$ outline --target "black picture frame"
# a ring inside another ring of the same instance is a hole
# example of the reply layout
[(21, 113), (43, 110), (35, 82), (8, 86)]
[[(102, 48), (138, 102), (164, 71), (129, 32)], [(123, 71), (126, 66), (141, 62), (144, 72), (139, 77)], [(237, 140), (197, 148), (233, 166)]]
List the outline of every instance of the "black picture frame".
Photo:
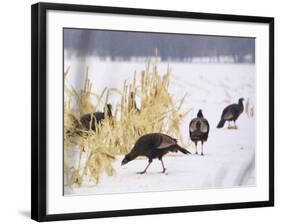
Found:
[[(274, 18), (266, 17), (231, 15), (204, 13), (200, 13), (177, 11), (169, 11), (145, 9), (96, 6), (65, 4), (43, 3), (32, 4), (31, 17), (31, 42), (31, 74), (32, 78), (31, 89), (32, 102), (31, 107), (31, 124), (32, 130), (31, 149), (31, 174), (32, 178), (31, 183), (31, 218), (38, 221), (46, 221), (78, 219), (95, 218), (124, 216), (187, 212), (213, 210), (263, 207), (274, 206)], [(225, 21), (262, 23), (269, 25), (269, 86), (269, 184), (269, 200), (264, 201), (203, 205), (170, 207), (148, 208), (143, 208), (128, 210), (121, 210), (94, 212), (59, 214), (52, 214), (50, 215), (46, 213), (46, 191), (47, 193), (46, 184), (46, 148), (47, 140), (46, 136), (47, 118), (47, 109), (46, 98), (47, 94), (46, 81), (46, 39), (47, 35), (46, 30), (46, 14), (48, 10), (57, 10), (81, 12), (95, 12), (116, 14), (150, 16), (159, 17), (184, 18)]]

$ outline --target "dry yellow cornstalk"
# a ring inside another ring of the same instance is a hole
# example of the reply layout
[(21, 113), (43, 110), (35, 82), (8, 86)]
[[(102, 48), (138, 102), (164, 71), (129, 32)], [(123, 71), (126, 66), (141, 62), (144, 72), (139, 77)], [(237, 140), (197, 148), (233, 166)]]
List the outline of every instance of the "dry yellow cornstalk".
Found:
[[(70, 185), (82, 186), (85, 180), (90, 180), (95, 184), (99, 183), (101, 174), (114, 175), (115, 171), (113, 165), (116, 156), (125, 154), (129, 152), (137, 139), (144, 134), (154, 132), (161, 132), (172, 136), (180, 140), (182, 145), (187, 146), (187, 143), (182, 141), (180, 127), (183, 120), (189, 111), (182, 111), (182, 106), (186, 97), (185, 95), (176, 103), (169, 91), (171, 72), (169, 67), (164, 75), (160, 75), (157, 68), (157, 64), (149, 61), (144, 71), (141, 72), (139, 82), (137, 82), (137, 74), (135, 71), (132, 80), (124, 80), (123, 89), (105, 87), (103, 91), (99, 94), (93, 93), (94, 86), (90, 80), (87, 72), (84, 87), (76, 97), (72, 90), (73, 88), (65, 80), (65, 97), (64, 120), (65, 139), (64, 140), (65, 156), (64, 161), (65, 177), (69, 177), (66, 182)], [(92, 113), (108, 103), (110, 103), (110, 94), (116, 94), (119, 98), (118, 104), (115, 109), (113, 118), (106, 117), (101, 123), (97, 124), (97, 128), (95, 132), (90, 130), (80, 130), (79, 121), (79, 116), (88, 113)], [(97, 96), (96, 104), (93, 103), (92, 96)], [(73, 105), (77, 105), (79, 111), (76, 112)], [(66, 79), (69, 69), (67, 69), (65, 79)], [(68, 103), (71, 101), (75, 103)]]

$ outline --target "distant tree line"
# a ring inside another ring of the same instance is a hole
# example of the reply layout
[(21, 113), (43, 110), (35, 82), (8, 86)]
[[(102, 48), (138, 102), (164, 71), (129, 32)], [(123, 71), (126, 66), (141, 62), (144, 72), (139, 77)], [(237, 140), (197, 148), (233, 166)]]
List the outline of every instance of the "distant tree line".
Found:
[(177, 34), (159, 33), (130, 32), (116, 31), (87, 30), (76, 29), (64, 29), (64, 48), (70, 52), (79, 56), (95, 55), (101, 57), (108, 57), (112, 60), (122, 59), (123, 60), (129, 60), (133, 57), (146, 57), (155, 56), (155, 49), (157, 48), (162, 61), (168, 61), (175, 60), (180, 61), (184, 60), (191, 61), (196, 57), (204, 57), (217, 58), (219, 62), (219, 57), (231, 57), (235, 63), (249, 62), (254, 63), (255, 61), (255, 38), (239, 37), (213, 36)]

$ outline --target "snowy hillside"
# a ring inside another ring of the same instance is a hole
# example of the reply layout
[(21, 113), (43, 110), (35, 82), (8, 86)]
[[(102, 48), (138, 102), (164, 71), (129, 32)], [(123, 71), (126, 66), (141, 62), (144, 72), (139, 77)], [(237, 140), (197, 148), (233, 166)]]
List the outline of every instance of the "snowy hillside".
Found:
[[(248, 64), (203, 64), (173, 63), (168, 65), (172, 70), (170, 90), (175, 99), (179, 99), (187, 92), (187, 98), (183, 107), (186, 111), (192, 107), (192, 112), (188, 114), (181, 126), (181, 130), (186, 142), (189, 141), (188, 125), (192, 118), (196, 116), (198, 109), (202, 109), (205, 117), (210, 122), (210, 132), (208, 141), (204, 145), (204, 156), (198, 155), (170, 154), (162, 158), (168, 171), (164, 174), (159, 173), (162, 169), (161, 164), (158, 160), (154, 160), (147, 173), (142, 175), (135, 173), (144, 169), (148, 161), (144, 158), (137, 159), (121, 167), (122, 156), (118, 157), (114, 164), (116, 172), (114, 176), (103, 176), (99, 184), (95, 186), (85, 182), (82, 188), (75, 188), (65, 187), (65, 195), (141, 192), (150, 191), (162, 191), (192, 189), (237, 187), (242, 186), (255, 186), (255, 117), (245, 113), (241, 115), (237, 122), (238, 129), (227, 129), (227, 122), (222, 130), (215, 127), (219, 121), (223, 108), (231, 103), (237, 103), (239, 97), (244, 97), (248, 108), (254, 115), (255, 95), (255, 66)], [(113, 62), (99, 62), (92, 60), (80, 61), (74, 58), (65, 60), (65, 68), (70, 67), (71, 75), (69, 81), (76, 89), (82, 88), (84, 77), (83, 71), (89, 65), (89, 72), (95, 93), (103, 90), (104, 86), (121, 88), (125, 79), (130, 80), (135, 71), (137, 75), (145, 68), (145, 63)], [(158, 63), (159, 74), (165, 73), (168, 63)], [(117, 103), (117, 99), (112, 96), (111, 101), (114, 107)], [(194, 143), (189, 150), (193, 153), (195, 152)], [(199, 144), (199, 154), (201, 145)]]

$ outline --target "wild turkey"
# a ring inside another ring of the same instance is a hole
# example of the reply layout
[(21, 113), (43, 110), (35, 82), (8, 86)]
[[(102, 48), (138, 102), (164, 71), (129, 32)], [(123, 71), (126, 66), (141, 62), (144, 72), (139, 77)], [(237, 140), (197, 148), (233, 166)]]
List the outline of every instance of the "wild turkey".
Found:
[(148, 164), (142, 172), (137, 172), (140, 174), (144, 174), (147, 170), (151, 163), (152, 163), (153, 159), (157, 158), (161, 161), (162, 167), (163, 168), (162, 173), (165, 173), (166, 169), (163, 162), (162, 157), (169, 152), (177, 152), (178, 150), (185, 154), (190, 154), (190, 152), (185, 149), (181, 147), (177, 144), (177, 140), (165, 134), (159, 133), (152, 133), (141, 136), (138, 140), (137, 140), (133, 148), (130, 153), (127, 154), (122, 161), (121, 165), (127, 164), (129, 162), (135, 159), (139, 156), (145, 156), (149, 159)]
[(105, 115), (106, 113), (109, 118), (113, 117), (112, 116), (112, 108), (111, 104), (107, 104), (104, 110), (104, 112), (96, 112), (83, 115), (80, 119), (80, 123), (81, 123), (83, 129), (89, 130), (96, 131), (96, 124), (98, 124), (103, 120), (105, 119)]
[(204, 117), (201, 109), (200, 109), (197, 114), (197, 117), (191, 120), (190, 124), (189, 125), (189, 132), (191, 140), (195, 143), (196, 149), (196, 154), (198, 154), (197, 147), (198, 142), (201, 142), (201, 153), (202, 157), (204, 155), (203, 150), (203, 143), (208, 140), (209, 129), (210, 129), (208, 121)]
[(221, 116), (221, 120), (219, 122), (217, 126), (217, 128), (222, 128), (224, 125), (227, 120), (228, 122), (228, 127), (230, 130), (230, 121), (234, 121), (234, 128), (237, 129), (236, 122), (236, 121), (239, 117), (242, 112), (243, 112), (244, 108), (243, 104), (244, 98), (240, 98), (238, 102), (238, 104), (232, 104), (226, 107), (223, 111)]

